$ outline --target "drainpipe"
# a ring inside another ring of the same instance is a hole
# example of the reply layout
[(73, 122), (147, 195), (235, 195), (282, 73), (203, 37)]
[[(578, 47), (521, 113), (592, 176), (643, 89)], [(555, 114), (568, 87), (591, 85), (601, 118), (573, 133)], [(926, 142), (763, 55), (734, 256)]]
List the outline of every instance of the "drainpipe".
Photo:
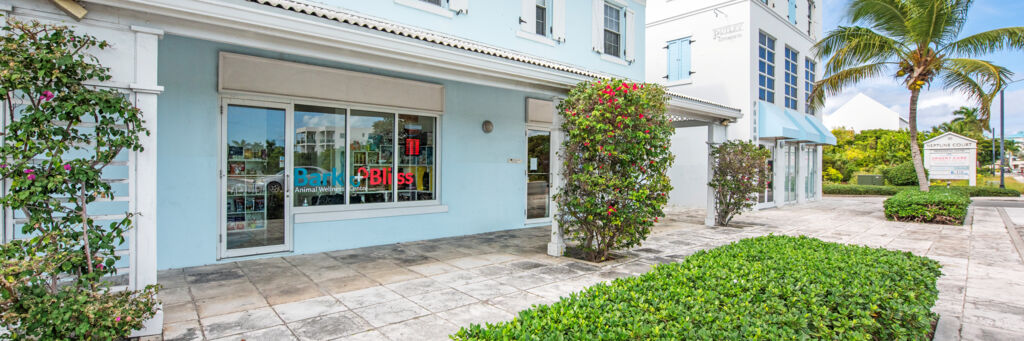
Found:
[(51, 0), (55, 5), (69, 15), (79, 21), (84, 18), (88, 11), (74, 0)]

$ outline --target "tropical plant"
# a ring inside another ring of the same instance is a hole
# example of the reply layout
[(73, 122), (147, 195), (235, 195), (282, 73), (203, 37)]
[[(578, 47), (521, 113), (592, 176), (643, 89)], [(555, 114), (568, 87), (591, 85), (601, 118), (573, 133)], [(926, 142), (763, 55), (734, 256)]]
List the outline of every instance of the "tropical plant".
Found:
[(715, 226), (728, 226), (732, 219), (744, 211), (752, 208), (755, 204), (754, 195), (764, 190), (767, 184), (768, 174), (767, 160), (770, 154), (768, 150), (760, 147), (748, 141), (736, 140), (731, 140), (712, 147), (709, 159), (713, 170), (712, 177), (708, 185), (714, 189), (715, 209)]
[(0, 197), (0, 206), (21, 213), (25, 220), (17, 225), (26, 237), (0, 245), (0, 325), (6, 329), (0, 338), (19, 340), (108, 340), (126, 337), (156, 313), (156, 286), (148, 286), (142, 290), (112, 291), (108, 278), (117, 274), (116, 264), (120, 258), (116, 249), (125, 243), (125, 232), (132, 227), (132, 213), (104, 224), (88, 211), (97, 200), (114, 198), (115, 193), (110, 184), (103, 181), (102, 173), (123, 151), (141, 151), (140, 134), (147, 134), (139, 110), (121, 93), (115, 90), (102, 90), (86, 84), (110, 80), (109, 71), (84, 51), (108, 48), (108, 43), (86, 35), (77, 35), (67, 27), (8, 20), (0, 37), (0, 95), (7, 106), (7, 122), (0, 147), (0, 178), (10, 186)]
[(562, 157), (562, 185), (555, 197), (559, 208), (556, 219), (568, 238), (577, 242), (585, 258), (592, 261), (604, 261), (611, 250), (639, 245), (650, 234), (650, 229), (664, 214), (663, 210), (671, 185), (666, 173), (673, 160), (669, 147), (674, 129), (666, 112), (667, 99), (664, 89), (656, 85), (629, 83), (619, 79), (578, 83), (559, 107), (565, 139), (559, 152)]
[(1011, 27), (996, 29), (962, 37), (961, 33), (973, 0), (852, 0), (849, 5), (848, 14), (852, 24), (861, 26), (841, 26), (831, 31), (814, 46), (816, 58), (827, 58), (824, 67), (825, 77), (816, 83), (811, 95), (811, 107), (821, 107), (827, 95), (835, 95), (865, 79), (887, 75), (895, 77), (901, 85), (910, 91), (909, 108), (909, 124), (911, 153), (921, 191), (928, 191), (928, 184), (918, 143), (917, 116), (918, 100), (922, 89), (939, 80), (945, 89), (965, 94), (980, 105), (980, 119), (988, 125), (989, 105), (997, 92), (1004, 87), (1012, 73), (1006, 68), (975, 57), (1006, 49), (1024, 50), (1024, 27)]

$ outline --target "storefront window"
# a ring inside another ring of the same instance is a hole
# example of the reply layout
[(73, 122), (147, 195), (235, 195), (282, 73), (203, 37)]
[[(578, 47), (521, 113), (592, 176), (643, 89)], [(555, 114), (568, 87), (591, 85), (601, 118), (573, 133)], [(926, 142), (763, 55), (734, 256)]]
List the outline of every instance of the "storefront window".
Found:
[(352, 110), (349, 122), (350, 126), (349, 148), (351, 152), (351, 166), (349, 172), (352, 176), (350, 198), (351, 204), (394, 202), (392, 182), (394, 178), (394, 162), (395, 114), (356, 110)]
[(397, 168), (396, 179), (399, 201), (433, 200), (435, 196), (435, 170), (434, 166), (435, 152), (434, 143), (436, 135), (435, 124), (435, 118), (431, 117), (408, 115), (398, 115), (399, 164)]
[(302, 105), (296, 105), (294, 112), (294, 125), (295, 129), (293, 178), (294, 182), (294, 203), (295, 207), (334, 205), (345, 204), (345, 151), (345, 120), (347, 111), (343, 109)]

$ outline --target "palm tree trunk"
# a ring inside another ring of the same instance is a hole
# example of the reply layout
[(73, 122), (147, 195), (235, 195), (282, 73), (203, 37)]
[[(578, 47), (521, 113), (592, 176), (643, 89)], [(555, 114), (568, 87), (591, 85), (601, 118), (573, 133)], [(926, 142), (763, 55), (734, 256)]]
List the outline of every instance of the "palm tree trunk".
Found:
[(923, 164), (923, 160), (920, 149), (918, 145), (917, 124), (916, 125), (917, 107), (920, 91), (919, 89), (912, 90), (909, 106), (909, 115), (908, 119), (909, 123), (909, 128), (911, 153), (914, 166), (919, 184), (919, 190), (927, 192), (929, 189), (929, 182), (925, 174), (925, 170)]

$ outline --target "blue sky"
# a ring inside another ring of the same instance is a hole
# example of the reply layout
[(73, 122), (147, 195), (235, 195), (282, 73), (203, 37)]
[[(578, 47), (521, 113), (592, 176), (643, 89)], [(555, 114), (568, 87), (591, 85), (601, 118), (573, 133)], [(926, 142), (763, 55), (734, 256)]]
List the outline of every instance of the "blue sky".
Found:
[[(1024, 26), (1024, 1), (1016, 0), (976, 0), (968, 15), (968, 20), (961, 37), (976, 33), (998, 28), (1014, 26)], [(850, 99), (860, 91), (906, 117), (908, 111), (909, 91), (900, 87), (893, 78), (883, 77), (862, 82), (844, 93), (829, 99), (826, 104), (825, 114), (830, 113)], [(940, 85), (936, 84), (922, 94), (919, 104), (918, 125), (919, 129), (924, 130), (952, 118), (952, 111), (964, 105), (971, 106), (970, 102), (960, 95), (943, 91)], [(1013, 84), (1007, 89), (1005, 107), (1006, 125), (1005, 130), (1007, 135), (1024, 129), (1024, 80)], [(827, 32), (840, 25), (849, 25), (849, 19), (846, 15), (848, 0), (824, 0), (822, 4), (824, 18), (823, 29)], [(1015, 73), (1013, 80), (1024, 79), (1024, 52), (1001, 53), (980, 57), (1008, 68)], [(998, 135), (998, 98), (993, 105), (993, 125)]]

